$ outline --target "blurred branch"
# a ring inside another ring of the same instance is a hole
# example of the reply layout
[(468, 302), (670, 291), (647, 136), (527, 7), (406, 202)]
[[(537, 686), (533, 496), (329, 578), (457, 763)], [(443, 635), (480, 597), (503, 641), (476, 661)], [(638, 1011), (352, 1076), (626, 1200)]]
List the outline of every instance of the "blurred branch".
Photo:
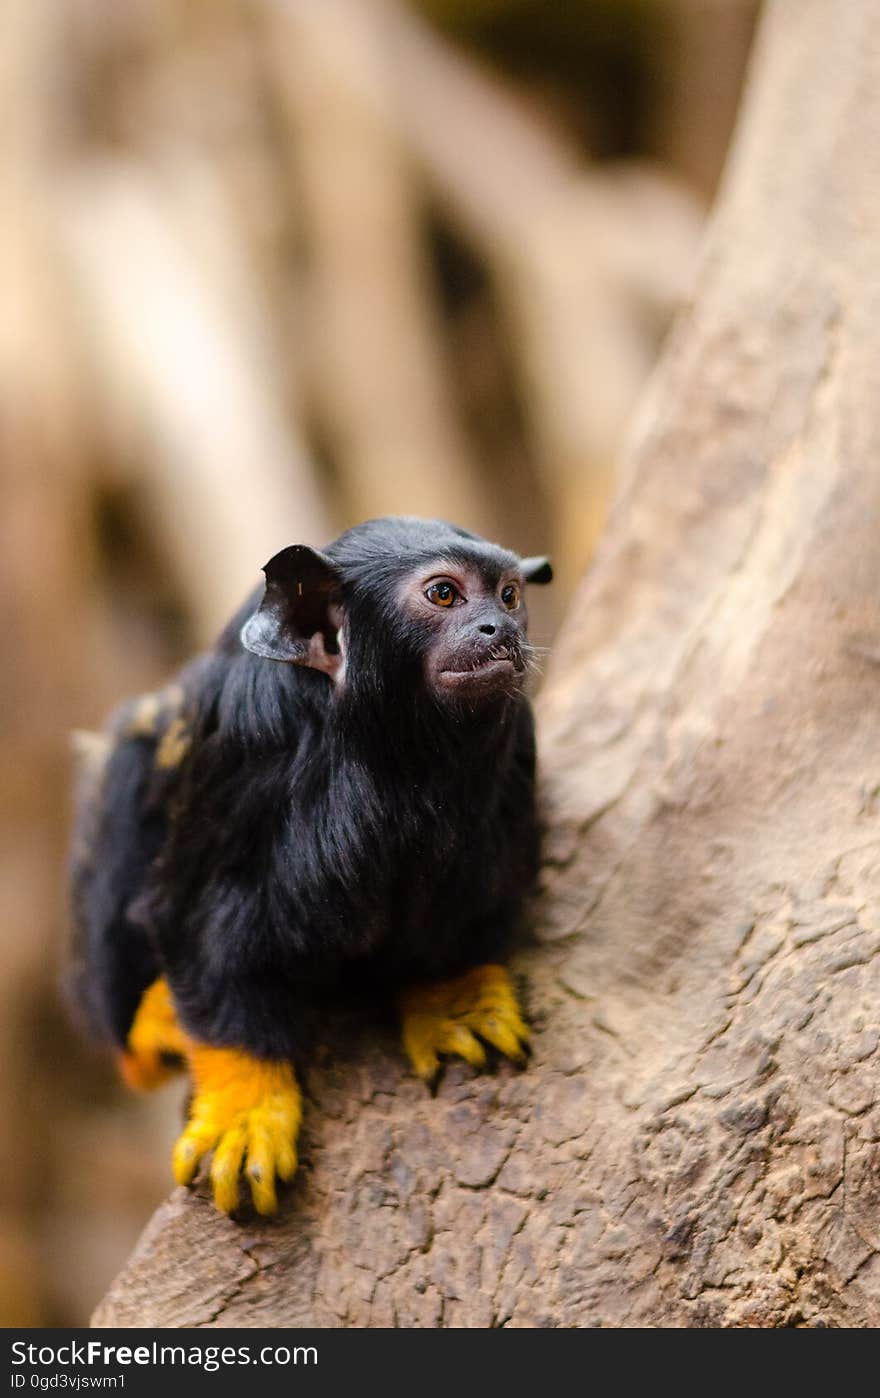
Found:
[(425, 257), (420, 204), (402, 147), (403, 134), (375, 7), (355, 0), (288, 0), (268, 10), (273, 29), (269, 43), (296, 157), (308, 253), (309, 343), (316, 411), (342, 477), (347, 510), (353, 518), (385, 511), (441, 515), (484, 528), (493, 518), (480, 488), (476, 464), (458, 419)]
[(557, 546), (565, 569), (576, 573), (601, 529), (623, 429), (656, 351), (655, 334), (688, 289), (702, 222), (697, 201), (669, 177), (647, 168), (606, 172), (585, 169), (571, 147), (482, 69), (456, 51), (394, 0), (381, 4), (396, 73), (401, 132), (422, 171), (460, 229), (480, 249), (494, 275), (503, 310), (510, 321), (536, 453), (549, 475), (561, 508)]
[(743, 72), (761, 4), (756, 0), (664, 0), (665, 22), (669, 36), (666, 48), (669, 67), (654, 137), (655, 150), (685, 174), (710, 198), (714, 193), (719, 174), (719, 153), (726, 149), (738, 106)]
[(53, 129), (59, 119), (57, 18), (51, 0), (7, 0), (0, 10), (0, 368), (0, 591), (5, 658), (1, 702), (5, 756), (0, 793), (0, 1058), (0, 1115), (6, 1126), (0, 1138), (0, 1324), (48, 1324), (42, 1256), (53, 1237), (47, 1207), (63, 1134), (64, 1104), (55, 1080), (42, 1075), (36, 1062), (34, 1006), (54, 980), (58, 930), (57, 891), (51, 874), (61, 865), (66, 807), (60, 792), (67, 780), (66, 728), (75, 710), (101, 691), (109, 652), (94, 574), (87, 483), (92, 447), (74, 318), (62, 272), (51, 197)]
[(63, 222), (79, 285), (102, 395), (130, 432), (139, 433), (140, 456), (159, 530), (194, 612), (198, 634), (205, 640), (220, 626), (256, 579), (257, 564), (294, 538), (320, 543), (331, 533), (306, 451), (281, 403), (281, 391), (243, 260), (236, 256), (234, 239), (219, 198), (209, 201), (210, 218), (194, 236), (199, 214), (194, 201), (182, 212), (169, 188), (145, 166), (121, 162), (81, 164), (65, 185)]

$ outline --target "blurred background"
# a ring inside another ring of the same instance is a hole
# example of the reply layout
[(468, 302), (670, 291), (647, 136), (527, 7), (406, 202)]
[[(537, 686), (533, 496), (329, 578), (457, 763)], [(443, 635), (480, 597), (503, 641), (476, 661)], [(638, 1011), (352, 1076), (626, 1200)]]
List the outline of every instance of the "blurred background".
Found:
[(671, 318), (690, 294), (703, 220), (722, 170), (756, 17), (757, 0), (258, 0), (4, 0), (0, 25), (0, 555), (5, 656), (1, 696), (6, 756), (0, 786), (0, 1325), (82, 1325), (171, 1182), (169, 1153), (180, 1119), (180, 1093), (136, 1100), (116, 1084), (112, 1067), (69, 1028), (56, 985), (69, 934), (64, 880), (72, 772), (70, 730), (96, 728), (119, 697), (157, 685), (192, 650), (210, 640), (275, 550), (295, 540), (321, 544), (358, 519), (389, 511), (445, 516), (525, 552), (552, 552), (559, 584), (539, 600), (538, 639), (548, 641), (603, 525), (622, 436)]

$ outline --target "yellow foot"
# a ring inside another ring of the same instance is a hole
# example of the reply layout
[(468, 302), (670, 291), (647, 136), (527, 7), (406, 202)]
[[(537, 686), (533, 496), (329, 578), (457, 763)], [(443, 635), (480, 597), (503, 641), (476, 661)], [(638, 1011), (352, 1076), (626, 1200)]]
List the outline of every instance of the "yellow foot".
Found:
[(188, 1125), (176, 1145), (173, 1158), (175, 1179), (185, 1186), (192, 1181), (203, 1158), (213, 1150), (214, 1154), (210, 1174), (215, 1203), (225, 1214), (233, 1211), (239, 1203), (239, 1177), (244, 1169), (255, 1207), (260, 1214), (272, 1214), (277, 1206), (275, 1179), (288, 1180), (294, 1175), (297, 1163), (295, 1144), (301, 1118), (301, 1096), (290, 1064), (258, 1060), (238, 1050), (192, 1045), (189, 1055), (195, 1091)]
[(165, 978), (154, 981), (144, 993), (129, 1034), (125, 1051), (120, 1056), (119, 1064), (120, 1072), (129, 1086), (137, 1090), (145, 1091), (155, 1089), (182, 1067), (188, 1048), (188, 1042), (177, 1021), (173, 1001)]
[(401, 997), (402, 1031), (404, 1048), (416, 1073), (427, 1082), (433, 1081), (440, 1067), (439, 1055), (457, 1055), (476, 1067), (483, 1067), (487, 1058), (481, 1039), (493, 1046), (508, 1058), (520, 1063), (525, 1062), (528, 1034), (509, 975), (501, 965), (482, 965), (453, 980), (410, 988)]

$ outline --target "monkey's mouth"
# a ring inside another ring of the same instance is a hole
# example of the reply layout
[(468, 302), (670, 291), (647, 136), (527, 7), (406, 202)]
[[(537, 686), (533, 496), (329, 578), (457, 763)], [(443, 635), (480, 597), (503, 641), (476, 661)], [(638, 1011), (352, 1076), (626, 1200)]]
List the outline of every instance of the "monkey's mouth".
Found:
[(523, 676), (525, 669), (523, 659), (518, 651), (505, 644), (498, 644), (480, 656), (467, 660), (463, 658), (460, 664), (439, 670), (438, 677), (441, 683), (450, 688), (487, 687), (502, 683), (509, 678)]

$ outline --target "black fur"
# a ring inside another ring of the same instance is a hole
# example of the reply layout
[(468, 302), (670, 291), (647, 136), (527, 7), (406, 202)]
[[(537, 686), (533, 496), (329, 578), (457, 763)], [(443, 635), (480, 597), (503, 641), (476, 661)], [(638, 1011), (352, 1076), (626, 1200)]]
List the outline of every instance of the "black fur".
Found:
[[(212, 650), (179, 676), (183, 704), (161, 714), (154, 735), (125, 737), (127, 709), (114, 720), (115, 743), (98, 788), (81, 805), (73, 879), (81, 958), (79, 985), (96, 1026), (122, 1046), (141, 993), (158, 973), (167, 974), (184, 1028), (199, 1040), (270, 1058), (298, 1058), (328, 997), (351, 986), (368, 996), (417, 980), (449, 976), (507, 954), (537, 861), (532, 714), (520, 687), (526, 654), (525, 607), (506, 615), (495, 593), (502, 575), (549, 580), (546, 560), (525, 560), (444, 522), (391, 518), (368, 522), (342, 535), (323, 553), (287, 549), (267, 566), (267, 588), (235, 617)], [(485, 589), (448, 613), (424, 604), (413, 580), (433, 560), (478, 572)], [(491, 656), (502, 641), (511, 660), (500, 679), (445, 689), (433, 677), (440, 658), (452, 656), (456, 672)], [(156, 765), (157, 746), (174, 717), (184, 718), (191, 745), (181, 763), (168, 769)], [(341, 662), (336, 629), (342, 624), (342, 682), (330, 677)]]

